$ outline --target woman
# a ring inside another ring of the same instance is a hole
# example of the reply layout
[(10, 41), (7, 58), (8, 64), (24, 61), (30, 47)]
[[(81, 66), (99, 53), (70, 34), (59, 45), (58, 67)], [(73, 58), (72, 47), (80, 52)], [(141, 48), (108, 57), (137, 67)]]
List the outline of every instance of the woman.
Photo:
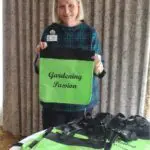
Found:
[[(44, 50), (47, 46), (53, 48), (80, 48), (90, 50), (94, 50), (96, 54), (97, 53), (100, 53), (100, 46), (98, 38), (95, 29), (87, 25), (84, 21), (84, 16), (82, 2), (81, 0), (54, 0), (53, 5), (53, 24), (52, 24), (45, 29), (41, 38), (41, 42), (39, 44), (36, 48), (36, 53), (40, 52), (40, 50)], [(84, 115), (85, 110), (89, 111), (90, 110), (98, 103), (99, 99), (99, 80), (94, 77), (93, 81), (92, 98), (90, 103), (88, 106), (82, 105), (61, 104), (55, 103), (46, 104), (42, 104), (43, 108), (42, 113), (43, 121), (43, 125), (44, 129), (49, 127), (50, 126), (56, 126), (71, 121), (71, 120), (79, 118)], [(105, 72), (104, 71), (103, 66), (99, 57), (95, 57), (95, 73), (99, 72), (101, 77), (102, 76), (103, 76)]]

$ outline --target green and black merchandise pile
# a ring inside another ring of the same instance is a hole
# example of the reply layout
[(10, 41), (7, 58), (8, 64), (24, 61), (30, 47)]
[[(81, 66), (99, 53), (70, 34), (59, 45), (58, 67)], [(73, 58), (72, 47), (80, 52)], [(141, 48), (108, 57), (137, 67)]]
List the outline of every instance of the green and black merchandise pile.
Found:
[(27, 142), (23, 143), (19, 142), (17, 143), (21, 148), (21, 150), (102, 150), (150, 150), (150, 122), (143, 117), (138, 115), (132, 116), (127, 118), (122, 114), (120, 113), (115, 116), (109, 113), (100, 113), (93, 119), (90, 114), (78, 120), (75, 120), (67, 124), (56, 127), (50, 128), (46, 130), (40, 134), (38, 134), (31, 140)]

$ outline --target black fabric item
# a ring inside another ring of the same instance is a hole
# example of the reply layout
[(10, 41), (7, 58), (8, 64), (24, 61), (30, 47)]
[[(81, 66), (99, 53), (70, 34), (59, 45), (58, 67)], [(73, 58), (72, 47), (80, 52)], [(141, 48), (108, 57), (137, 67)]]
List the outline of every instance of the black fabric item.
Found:
[(137, 138), (144, 139), (150, 139), (150, 122), (143, 117), (138, 115), (134, 115), (136, 116), (130, 116), (126, 121), (126, 129), (130, 131), (135, 133), (137, 137)]
[(105, 144), (104, 150), (110, 150), (112, 146), (112, 145), (118, 137), (120, 133), (120, 132), (125, 126), (125, 122), (126, 118), (122, 113), (118, 113), (117, 115), (113, 117), (107, 126), (105, 131), (107, 136), (106, 135), (107, 141)]
[(24, 144), (22, 143), (18, 143), (20, 142), (13, 144), (12, 147), (14, 146), (18, 146), (20, 147)]
[(105, 125), (106, 128), (110, 123), (111, 119), (112, 121), (113, 115), (109, 113), (98, 113), (95, 118), (96, 121), (97, 119), (99, 123), (100, 122)]
[(96, 75), (97, 74), (94, 74), (100, 78), (103, 78), (105, 76), (106, 72), (104, 69), (100, 74)]
[(41, 141), (35, 140), (28, 146), (32, 149), (36, 144), (37, 144)]
[(76, 112), (70, 112), (58, 111), (50, 110), (49, 108), (45, 107), (43, 107), (42, 111), (43, 129), (46, 129), (50, 127), (58, 126), (63, 124), (67, 124), (69, 122), (73, 121), (74, 119), (78, 119), (82, 117), (83, 115), (84, 117), (84, 111)]
[(78, 122), (82, 119), (77, 119), (79, 120), (75, 120), (71, 122), (70, 122), (67, 124), (62, 125), (58, 127), (56, 127), (62, 131), (62, 134), (60, 136), (61, 139), (68, 139), (70, 137), (71, 138), (75, 135), (73, 134), (80, 133), (83, 135), (87, 135), (86, 134), (82, 127), (80, 126), (79, 126)]
[[(66, 123), (68, 124), (61, 125), (57, 127), (56, 128), (62, 131), (62, 134), (54, 134), (52, 133), (47, 135), (45, 138), (56, 141), (56, 142), (68, 145), (85, 146), (85, 147), (98, 148), (103, 148), (105, 143), (104, 133), (101, 127), (101, 123), (99, 121), (99, 123), (97, 126), (98, 120), (97, 123), (95, 118), (93, 123), (93, 119), (89, 113), (88, 116), (83, 117), (75, 120), (71, 122)], [(79, 139), (73, 136), (77, 133), (78, 134), (84, 135), (89, 137), (89, 139)], [(97, 131), (100, 133), (96, 134), (96, 132)], [(99, 131), (97, 130), (98, 128), (99, 130)]]
[(78, 125), (85, 129), (86, 134), (94, 138), (105, 139), (105, 133), (106, 127), (112, 118), (112, 115), (108, 113), (101, 113), (97, 114), (95, 118), (93, 118), (89, 115), (85, 117), (87, 118), (83, 118), (78, 124), (80, 124)]
[(125, 126), (126, 117), (121, 113), (118, 113), (117, 115), (113, 117), (108, 126), (108, 128), (113, 129), (123, 129)]
[[(69, 145), (74, 145), (90, 147), (95, 148), (104, 148), (105, 143), (106, 139), (105, 128), (108, 124), (112, 118), (112, 115), (109, 113), (101, 113), (97, 114), (95, 118), (92, 118), (90, 113), (87, 114), (81, 118), (75, 120), (66, 124), (55, 127), (63, 132), (60, 134), (58, 133), (57, 135), (51, 134), (49, 134), (45, 137), (47, 138), (55, 141), (61, 143)], [(80, 139), (73, 137), (76, 133), (83, 135), (90, 137), (89, 138), (88, 140)]]
[[(48, 116), (50, 112), (51, 115), (49, 116), (51, 120), (56, 121), (55, 124), (59, 120), (61, 123), (61, 125), (54, 127), (57, 129), (62, 131), (60, 133), (56, 132), (54, 133), (50, 131), (54, 128), (48, 128), (43, 136), (43, 138), (44, 138), (60, 143), (68, 145), (81, 146), (94, 148), (99, 149), (104, 148), (104, 150), (111, 150), (112, 144), (118, 139), (120, 139), (126, 142), (136, 140), (137, 138), (150, 139), (150, 123), (143, 117), (137, 115), (126, 118), (123, 114), (119, 113), (118, 114), (114, 116), (109, 113), (101, 113), (97, 114), (95, 118), (92, 118), (91, 114), (87, 113), (84, 117), (83, 112), (78, 114), (79, 115), (70, 113), (69, 111), (68, 115), (72, 118), (70, 119), (69, 118), (67, 123), (65, 122), (66, 118), (61, 117), (63, 116), (67, 116), (65, 112), (60, 112), (59, 116), (56, 111), (51, 111), (51, 112), (46, 111)], [(34, 147), (41, 140), (35, 140), (30, 144), (30, 148)], [(79, 134), (88, 137), (88, 139), (83, 139), (79, 138), (74, 134)], [(73, 117), (69, 115), (73, 114)], [(56, 118), (57, 114), (59, 117)], [(71, 122), (69, 122), (69, 120), (71, 120)]]
[(150, 122), (148, 122), (145, 118), (138, 115), (132, 116), (126, 119), (124, 115), (120, 113), (119, 113), (111, 120), (109, 126), (108, 124), (107, 133), (107, 139), (110, 141), (105, 144), (105, 150), (110, 150), (112, 145), (117, 138), (119, 137), (124, 141), (126, 142), (136, 140), (139, 138), (144, 139), (150, 139)]
[(81, 121), (81, 123), (85, 123), (86, 121), (88, 127), (89, 126), (93, 126), (94, 127), (99, 124), (100, 125), (104, 124), (106, 126), (109, 124), (113, 117), (114, 116), (109, 113), (99, 113), (93, 118), (92, 118), (90, 113), (86, 115), (86, 119), (85, 117), (84, 120)]
[(137, 136), (136, 133), (125, 128), (125, 129), (120, 130), (120, 132), (118, 132), (118, 134), (121, 138), (122, 140), (128, 142), (128, 141), (137, 140)]
[(89, 147), (94, 148), (98, 148), (96, 149), (100, 148), (99, 149), (104, 147), (105, 141), (103, 140), (99, 141), (101, 140), (93, 138), (86, 139), (88, 140), (84, 139), (80, 139), (72, 136), (73, 137), (67, 136), (66, 135), (64, 139), (61, 134), (57, 133), (58, 134), (49, 133), (51, 134), (48, 134), (45, 138), (52, 140), (56, 142), (68, 145), (81, 146)]
[(76, 49), (68, 48), (63, 48), (57, 49), (59, 48), (55, 49), (57, 48), (49, 49), (51, 48), (46, 48), (46, 49), (40, 52), (40, 58), (50, 58), (65, 59), (70, 59), (81, 60), (94, 61), (92, 57), (93, 55), (94, 57), (95, 53), (94, 51), (79, 49), (80, 48)]
[(113, 131), (109, 140), (109, 142), (104, 141), (106, 142), (105, 143), (104, 150), (110, 150), (112, 146), (112, 145), (118, 137), (118, 134), (114, 131)]

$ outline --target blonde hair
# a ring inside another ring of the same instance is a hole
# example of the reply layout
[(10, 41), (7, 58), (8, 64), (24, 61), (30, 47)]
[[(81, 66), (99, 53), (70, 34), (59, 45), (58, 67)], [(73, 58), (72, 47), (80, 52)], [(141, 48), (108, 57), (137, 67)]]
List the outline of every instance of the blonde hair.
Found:
[[(57, 6), (57, 1), (59, 0), (53, 0), (52, 13), (52, 22), (55, 23), (60, 23), (61, 21), (59, 18), (56, 10)], [(79, 13), (77, 17), (77, 20), (82, 21), (80, 20), (84, 20), (84, 14), (82, 0), (76, 0), (79, 4)]]

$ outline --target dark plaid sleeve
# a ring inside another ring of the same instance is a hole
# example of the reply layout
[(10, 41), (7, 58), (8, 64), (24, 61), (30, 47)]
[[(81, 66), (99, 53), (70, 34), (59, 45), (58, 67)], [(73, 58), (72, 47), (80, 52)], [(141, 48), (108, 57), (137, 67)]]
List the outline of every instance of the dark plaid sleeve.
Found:
[(101, 46), (101, 45), (98, 35), (96, 31), (94, 31), (92, 35), (92, 42), (91, 47), (92, 45), (92, 50), (93, 50), (97, 53), (101, 55), (102, 61), (103, 65), (104, 64), (104, 60), (102, 51)]
[(91, 49), (95, 51), (96, 53), (101, 54), (101, 47), (99, 39), (96, 31), (94, 29), (92, 36), (92, 40)]

